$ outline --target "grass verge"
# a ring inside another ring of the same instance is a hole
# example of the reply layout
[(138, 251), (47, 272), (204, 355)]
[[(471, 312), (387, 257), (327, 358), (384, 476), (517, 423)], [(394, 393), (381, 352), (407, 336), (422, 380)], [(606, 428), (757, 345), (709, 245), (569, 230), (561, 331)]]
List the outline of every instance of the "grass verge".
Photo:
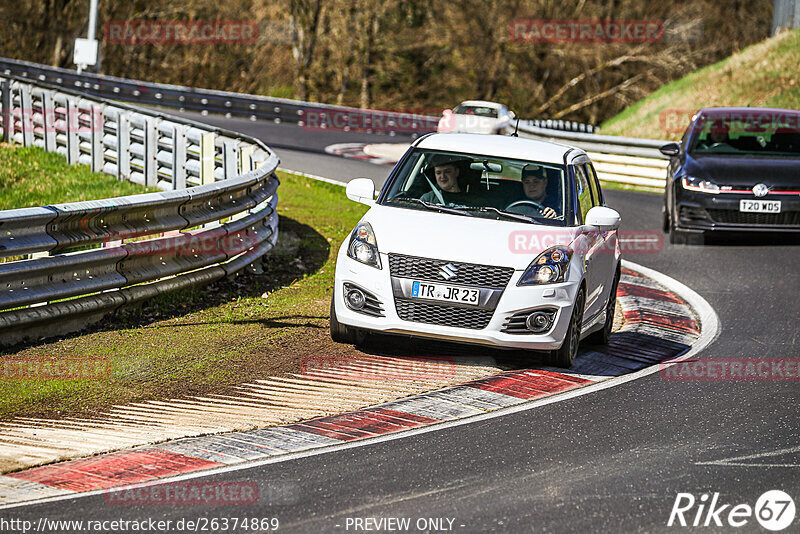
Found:
[(72, 202), (129, 195), (158, 190), (154, 188), (147, 188), (125, 181), (118, 181), (114, 177), (101, 173), (92, 172), (89, 167), (82, 165), (68, 165), (61, 154), (46, 151), (38, 147), (25, 147), (0, 142), (0, 210), (40, 206), (66, 202)]
[(223, 392), (240, 383), (299, 370), (302, 358), (319, 350), (319, 344), (327, 338), (328, 314), (337, 248), (367, 208), (347, 200), (342, 187), (281, 172), (279, 215), (282, 246), (267, 263), (264, 274), (245, 273), (200, 289), (162, 295), (134, 309), (119, 312), (83, 333), (1, 354), (4, 361), (29, 362), (28, 368), (48, 368), (40, 362), (84, 361), (93, 369), (107, 369), (101, 362), (109, 362), (108, 373), (86, 379), (49, 379), (42, 375), (27, 379), (11, 379), (0, 375), (0, 419), (27, 416), (58, 417), (93, 414), (118, 404), (150, 399)]
[(721, 106), (749, 106), (800, 109), (800, 29), (788, 31), (749, 47), (721, 61), (706, 67), (668, 84), (602, 124), (600, 133), (659, 139), (680, 139), (692, 113), (702, 107)]

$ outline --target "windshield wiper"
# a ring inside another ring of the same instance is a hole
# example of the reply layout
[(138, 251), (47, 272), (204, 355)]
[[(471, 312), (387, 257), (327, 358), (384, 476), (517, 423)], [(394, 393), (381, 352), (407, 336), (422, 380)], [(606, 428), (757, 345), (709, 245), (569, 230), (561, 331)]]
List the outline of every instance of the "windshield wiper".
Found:
[(506, 217), (511, 219), (524, 221), (527, 222), (531, 222), (537, 224), (543, 224), (533, 218), (522, 214), (513, 213), (506, 211), (490, 206), (484, 206), (482, 207), (465, 207), (464, 209), (471, 211), (477, 211), (483, 213), (489, 212), (493, 212), (498, 215)]
[(468, 216), (472, 217), (472, 214), (459, 209), (451, 208), (438, 204), (427, 202), (417, 198), (395, 198), (390, 200), (390, 202), (399, 201), (417, 203), (422, 205), (429, 209), (434, 210), (441, 212), (460, 215)]

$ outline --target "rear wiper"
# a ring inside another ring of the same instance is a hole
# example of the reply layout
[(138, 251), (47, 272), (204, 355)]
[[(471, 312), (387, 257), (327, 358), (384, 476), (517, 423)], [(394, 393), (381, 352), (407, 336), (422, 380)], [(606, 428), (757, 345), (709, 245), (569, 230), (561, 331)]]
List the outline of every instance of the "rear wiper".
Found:
[(490, 206), (486, 206), (482, 207), (465, 207), (464, 209), (472, 211), (476, 211), (484, 213), (492, 211), (498, 215), (506, 217), (511, 219), (524, 221), (527, 222), (532, 222), (538, 224), (542, 224), (534, 218), (524, 215), (510, 212), (506, 211)]
[(441, 212), (460, 215), (468, 216), (472, 217), (473, 215), (467, 212), (457, 209), (453, 208), (449, 208), (439, 204), (430, 203), (417, 198), (395, 198), (390, 201), (402, 201), (416, 203), (420, 204), (424, 206), (429, 209), (434, 210)]

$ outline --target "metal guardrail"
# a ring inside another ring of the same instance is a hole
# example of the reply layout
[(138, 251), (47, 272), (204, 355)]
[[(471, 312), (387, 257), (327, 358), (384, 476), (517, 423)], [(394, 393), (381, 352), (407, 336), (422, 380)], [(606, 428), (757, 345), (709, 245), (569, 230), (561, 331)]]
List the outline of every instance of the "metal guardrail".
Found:
[[(436, 129), (440, 116), (377, 110), (368, 110), (343, 106), (305, 102), (296, 100), (141, 81), (90, 73), (79, 74), (75, 71), (7, 58), (0, 58), (0, 72), (66, 87), (74, 87), (87, 94), (129, 102), (170, 107), (182, 110), (196, 111), (246, 117), (252, 120), (271, 120), (275, 122), (299, 123), (303, 125), (342, 128), (352, 127), (386, 133), (427, 133)], [(596, 130), (594, 126), (572, 121), (542, 119), (538, 120), (521, 120), (519, 124), (528, 123), (533, 126), (566, 131), (590, 133)]]
[(277, 241), (278, 159), (262, 142), (236, 133), (102, 99), (90, 99), (79, 93), (0, 74), (0, 121), (4, 140), (63, 154), (69, 163), (82, 163), (119, 178), (165, 190), (161, 192), (98, 200), (0, 211), (0, 258), (11, 260), (0, 264), (0, 343), (7, 344), (77, 330), (126, 304), (140, 301), (168, 290), (211, 282), (239, 271), (261, 258)]

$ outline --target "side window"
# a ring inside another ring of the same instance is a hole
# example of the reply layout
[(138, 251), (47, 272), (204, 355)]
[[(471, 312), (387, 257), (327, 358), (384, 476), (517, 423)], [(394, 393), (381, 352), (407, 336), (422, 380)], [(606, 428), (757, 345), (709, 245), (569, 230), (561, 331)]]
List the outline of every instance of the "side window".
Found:
[(593, 206), (599, 206), (603, 205), (602, 191), (600, 188), (597, 176), (595, 171), (591, 163), (586, 163), (584, 166), (589, 183), (592, 195), (593, 202)]
[(576, 191), (578, 203), (578, 221), (582, 224), (586, 214), (592, 206), (591, 191), (582, 165), (575, 165), (573, 168), (575, 177)]

